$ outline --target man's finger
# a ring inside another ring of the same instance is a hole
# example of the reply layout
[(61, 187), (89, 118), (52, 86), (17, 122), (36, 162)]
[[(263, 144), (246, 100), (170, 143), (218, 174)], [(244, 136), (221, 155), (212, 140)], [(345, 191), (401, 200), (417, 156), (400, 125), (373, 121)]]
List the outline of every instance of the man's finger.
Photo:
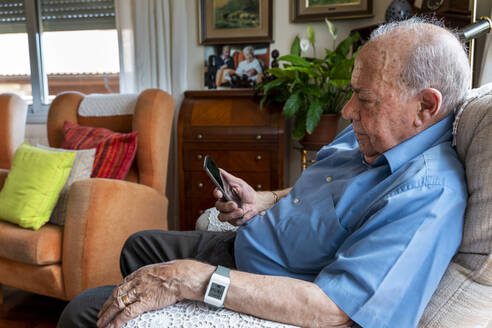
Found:
[(237, 208), (237, 209), (231, 212), (227, 213), (219, 213), (218, 218), (219, 220), (223, 222), (226, 221), (231, 221), (235, 220), (240, 219), (242, 218), (244, 213), (243, 209), (239, 208)]
[(222, 199), (223, 195), (221, 191), (219, 190), (217, 189), (219, 188), (215, 188), (213, 192), (213, 197), (218, 199)]
[(136, 297), (128, 293), (133, 290), (134, 290), (140, 285), (140, 281), (137, 276), (137, 279), (133, 279), (123, 283), (114, 290), (112, 295), (104, 304), (102, 308), (98, 314), (98, 318), (107, 318), (104, 320), (111, 320), (119, 312), (126, 306), (123, 302), (122, 297), (125, 296), (128, 302), (132, 303)]
[(128, 306), (115, 317), (111, 322), (114, 328), (118, 328), (122, 326), (128, 321), (146, 311), (148, 310), (146, 308), (145, 310), (140, 302), (136, 302), (134, 303), (133, 303)]
[(100, 316), (97, 322), (97, 327), (101, 328), (105, 328), (114, 318), (114, 317), (126, 307), (124, 303), (122, 301), (120, 297), (119, 297), (115, 299), (112, 297), (113, 301), (105, 310), (100, 312)]
[(220, 200), (218, 200), (217, 202), (216, 200), (215, 206), (219, 211), (220, 212), (228, 213), (234, 211), (238, 209), (238, 205), (233, 201), (224, 202)]
[(219, 168), (220, 172), (221, 172), (222, 178), (224, 178), (229, 184), (236, 183), (237, 183), (242, 180), (238, 178), (229, 173), (223, 169)]

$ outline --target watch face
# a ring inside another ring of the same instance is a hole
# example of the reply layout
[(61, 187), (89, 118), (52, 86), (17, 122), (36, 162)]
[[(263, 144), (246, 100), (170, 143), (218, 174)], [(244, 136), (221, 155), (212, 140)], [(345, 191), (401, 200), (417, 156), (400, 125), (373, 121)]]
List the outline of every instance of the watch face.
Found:
[(225, 286), (217, 284), (213, 282), (212, 283), (208, 296), (214, 298), (218, 300), (221, 300), (225, 289)]

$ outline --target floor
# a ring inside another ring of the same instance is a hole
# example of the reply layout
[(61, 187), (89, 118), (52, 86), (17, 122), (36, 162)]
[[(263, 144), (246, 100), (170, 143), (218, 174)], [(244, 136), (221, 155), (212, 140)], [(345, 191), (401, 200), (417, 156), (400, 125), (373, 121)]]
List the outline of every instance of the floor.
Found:
[(58, 318), (67, 302), (56, 299), (29, 293), (10, 287), (2, 286), (3, 298), (3, 304), (0, 305), (0, 328), (55, 328)]

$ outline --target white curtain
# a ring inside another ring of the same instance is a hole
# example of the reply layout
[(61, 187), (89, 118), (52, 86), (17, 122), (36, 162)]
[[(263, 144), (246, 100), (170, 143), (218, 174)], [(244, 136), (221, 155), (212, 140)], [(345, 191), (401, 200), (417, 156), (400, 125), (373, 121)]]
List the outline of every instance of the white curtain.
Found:
[(179, 0), (115, 0), (115, 6), (120, 52), (120, 93), (137, 93), (148, 88), (159, 88), (171, 94), (176, 101), (175, 117), (173, 128), (169, 158), (167, 186), (167, 194), (169, 201), (168, 217), (170, 228), (178, 228), (178, 212), (179, 202), (178, 195), (177, 150), (177, 138), (176, 129), (179, 107), (183, 97), (183, 93), (187, 87), (187, 63), (188, 59), (187, 46), (188, 33), (187, 26), (187, 1)]
[[(487, 34), (486, 41), (482, 58), (482, 62), (478, 84), (479, 87), (486, 84), (492, 82), (492, 32)], [(492, 10), (491, 13), (489, 17), (492, 17)]]

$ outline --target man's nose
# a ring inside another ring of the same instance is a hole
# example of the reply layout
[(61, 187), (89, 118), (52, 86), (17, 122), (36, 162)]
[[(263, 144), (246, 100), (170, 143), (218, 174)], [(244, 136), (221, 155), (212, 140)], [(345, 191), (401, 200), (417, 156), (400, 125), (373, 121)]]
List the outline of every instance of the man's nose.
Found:
[(342, 117), (347, 120), (359, 120), (359, 113), (357, 107), (355, 103), (354, 94), (350, 99), (345, 105), (342, 110)]

